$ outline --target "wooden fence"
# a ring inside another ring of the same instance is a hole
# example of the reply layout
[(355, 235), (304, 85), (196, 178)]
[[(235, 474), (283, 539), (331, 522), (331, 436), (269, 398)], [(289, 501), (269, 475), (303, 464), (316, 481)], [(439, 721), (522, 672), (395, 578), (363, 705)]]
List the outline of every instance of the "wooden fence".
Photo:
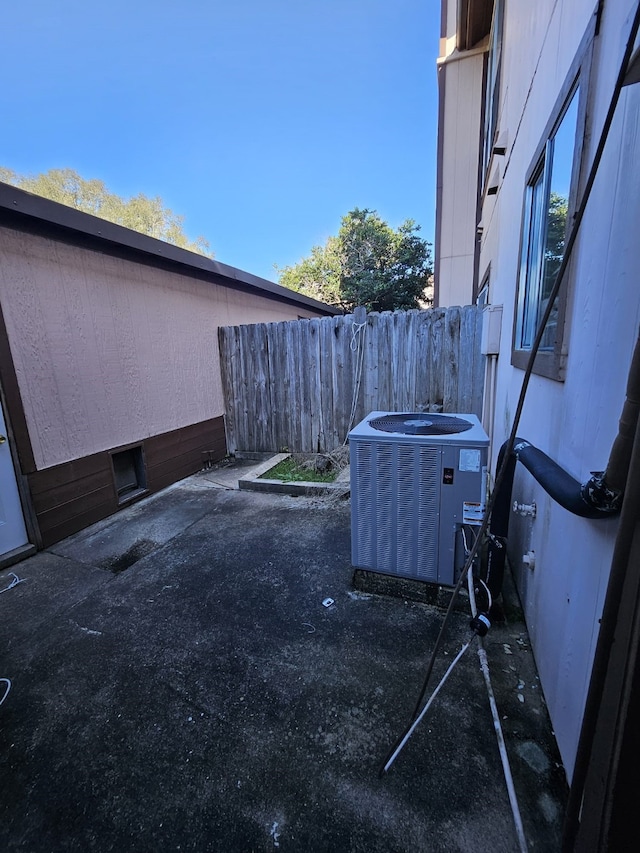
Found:
[(265, 324), (219, 328), (221, 364), (226, 413), (228, 451), (330, 451), (343, 443), (350, 428), (372, 411), (457, 412), (481, 414), (484, 377), (484, 357), (480, 355), (481, 310), (474, 306), (368, 314), (365, 325), (355, 324), (353, 315)]

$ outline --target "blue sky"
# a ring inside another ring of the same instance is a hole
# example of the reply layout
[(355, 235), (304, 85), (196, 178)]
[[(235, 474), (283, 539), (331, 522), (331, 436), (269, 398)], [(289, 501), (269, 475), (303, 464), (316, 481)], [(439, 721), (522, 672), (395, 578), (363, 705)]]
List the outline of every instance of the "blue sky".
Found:
[(127, 197), (139, 192), (157, 196), (183, 217), (189, 237), (206, 236), (218, 260), (275, 280), (275, 267), (294, 263), (339, 229), (341, 217), (355, 206), (373, 208), (394, 227), (408, 217), (422, 225), (422, 236), (432, 241), (434, 225), (437, 100), (435, 63), (438, 47), (440, 2), (433, 0), (100, 0), (25, 0), (2, 4), (1, 100), (4, 129), (0, 143), (0, 164), (21, 173), (37, 173), (55, 167), (72, 167), (85, 177), (102, 179), (111, 190)]

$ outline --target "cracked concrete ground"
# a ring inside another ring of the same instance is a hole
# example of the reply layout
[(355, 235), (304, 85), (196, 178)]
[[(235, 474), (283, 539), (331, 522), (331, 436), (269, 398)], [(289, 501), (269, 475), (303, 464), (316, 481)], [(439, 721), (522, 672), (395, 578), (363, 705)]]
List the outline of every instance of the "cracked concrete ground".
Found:
[[(442, 620), (442, 611), (424, 603), (356, 591), (351, 583), (349, 502), (236, 491), (238, 472), (229, 466), (196, 475), (20, 563), (14, 570), (24, 581), (0, 596), (1, 675), (12, 679), (12, 688), (0, 709), (0, 846), (7, 851), (91, 853), (169, 851), (403, 853), (407, 851), (516, 851), (518, 846), (487, 699), (475, 649), (467, 653), (391, 771), (379, 779), (378, 768), (408, 720), (420, 688), (425, 665)], [(566, 789), (525, 631), (517, 620), (494, 628), (488, 638), (489, 658), (529, 848), (536, 851), (557, 851)], [(436, 681), (469, 634), (467, 616), (457, 612), (436, 668)], [(2, 572), (0, 588), (11, 574)]]

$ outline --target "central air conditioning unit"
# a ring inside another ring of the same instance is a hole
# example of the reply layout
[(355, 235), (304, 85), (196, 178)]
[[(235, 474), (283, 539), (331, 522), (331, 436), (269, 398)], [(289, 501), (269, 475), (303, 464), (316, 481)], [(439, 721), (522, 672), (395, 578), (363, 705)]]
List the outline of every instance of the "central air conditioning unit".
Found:
[(465, 561), (465, 527), (480, 525), (484, 510), (489, 439), (476, 416), (470, 414), (392, 413), (373, 412), (349, 433), (350, 455), (352, 565), (357, 568), (444, 585), (453, 586)]

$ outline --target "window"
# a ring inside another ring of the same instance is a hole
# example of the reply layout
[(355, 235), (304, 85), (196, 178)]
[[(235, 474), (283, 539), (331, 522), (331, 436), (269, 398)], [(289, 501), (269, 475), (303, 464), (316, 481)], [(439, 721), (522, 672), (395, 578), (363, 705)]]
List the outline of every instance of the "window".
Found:
[(476, 298), (476, 305), (481, 308), (486, 307), (489, 303), (490, 268), (490, 266), (485, 273)]
[(487, 64), (487, 72), (484, 113), (483, 158), (482, 162), (484, 179), (486, 179), (497, 128), (499, 102), (504, 10), (504, 0), (496, 0), (494, 7)]
[[(529, 350), (533, 342), (564, 254), (577, 125), (578, 89), (572, 92), (559, 124), (546, 143), (544, 152), (526, 189), (523, 240), (520, 275), (520, 301), (518, 313), (517, 349)], [(557, 303), (545, 330), (540, 351), (552, 351), (555, 345), (558, 321), (558, 308)]]
[[(524, 369), (563, 259), (566, 240), (575, 209), (579, 186), (582, 144), (585, 134), (586, 98), (594, 33), (592, 21), (583, 39), (526, 175), (512, 357), (512, 364)], [(565, 274), (561, 289), (544, 332), (534, 366), (534, 372), (552, 379), (563, 380), (565, 359), (564, 324), (569, 274)]]

